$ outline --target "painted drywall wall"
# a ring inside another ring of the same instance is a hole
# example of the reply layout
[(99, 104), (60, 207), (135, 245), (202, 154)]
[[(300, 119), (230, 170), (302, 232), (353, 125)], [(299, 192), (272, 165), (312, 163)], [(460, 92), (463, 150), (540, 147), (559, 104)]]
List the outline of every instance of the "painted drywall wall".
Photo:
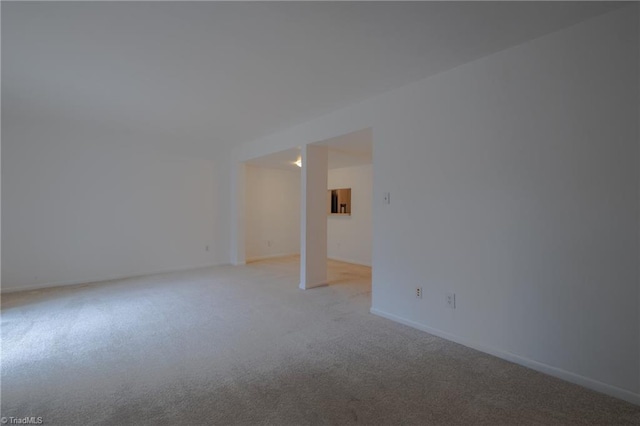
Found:
[(245, 245), (247, 261), (300, 253), (300, 172), (251, 166), (246, 165), (246, 205), (245, 218), (246, 222)]
[(328, 227), (327, 231), (328, 241), (327, 253), (329, 258), (363, 265), (371, 266), (372, 241), (371, 237), (372, 233), (372, 167), (370, 164), (361, 166), (330, 169), (328, 173), (328, 183), (329, 189), (336, 188), (351, 188), (351, 216), (328, 215)]
[(327, 209), (328, 167), (328, 147), (319, 145), (309, 145), (302, 146), (301, 155), (302, 159), (301, 176), (301, 241), (300, 264), (300, 289), (307, 289), (327, 285)]
[[(243, 146), (233, 153), (238, 161), (372, 127), (375, 158), (373, 169), (373, 312), (612, 395), (639, 403), (639, 240), (638, 23), (637, 4), (632, 5), (384, 94)], [(456, 292), (456, 309), (447, 308), (445, 293)], [(416, 286), (424, 287), (424, 299), (414, 298)], [(391, 192), (391, 205), (383, 205), (382, 195)]]
[[(245, 232), (245, 245), (247, 261), (300, 253), (300, 172), (246, 165)], [(371, 216), (372, 170), (371, 165), (328, 170), (329, 188), (346, 187), (352, 188), (352, 216), (328, 216), (328, 258), (371, 266)]]
[(85, 282), (228, 262), (228, 199), (229, 168), (222, 162), (181, 155), (164, 150), (159, 136), (149, 136), (125, 129), (54, 116), (21, 113), (3, 118), (2, 195), (2, 290), (6, 291)]

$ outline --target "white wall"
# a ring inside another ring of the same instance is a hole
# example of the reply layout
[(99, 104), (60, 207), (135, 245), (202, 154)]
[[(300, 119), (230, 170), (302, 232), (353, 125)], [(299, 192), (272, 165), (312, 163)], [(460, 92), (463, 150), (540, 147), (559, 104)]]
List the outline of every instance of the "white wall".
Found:
[[(610, 394), (640, 403), (639, 300), (639, 233), (638, 30), (638, 5), (633, 5), (384, 94), (272, 136), (245, 145), (233, 154), (238, 161), (372, 127), (374, 148), (373, 257), (373, 307), (374, 312)], [(447, 309), (445, 292), (456, 292), (457, 309)], [(424, 299), (414, 298), (415, 286), (424, 287)], [(382, 205), (382, 194), (391, 191), (391, 205)]]
[(302, 165), (301, 170), (301, 242), (300, 265), (300, 281), (299, 288), (306, 289), (327, 285), (327, 209), (328, 165), (328, 148), (324, 146), (307, 144), (301, 150)]
[(328, 178), (329, 189), (338, 188), (351, 188), (352, 216), (328, 215), (328, 257), (337, 260), (371, 266), (372, 240), (372, 165), (363, 166), (329, 169)]
[[(266, 258), (300, 253), (300, 172), (246, 165), (245, 240), (246, 257), (248, 261)], [(328, 170), (329, 188), (348, 187), (352, 188), (352, 216), (328, 216), (328, 257), (339, 260), (371, 266), (371, 207), (372, 173), (371, 165)]]
[(17, 290), (59, 284), (78, 283), (228, 262), (228, 183), (229, 170), (221, 158), (219, 162), (178, 155), (158, 148), (164, 144), (157, 138), (113, 127), (55, 117), (22, 113), (11, 117), (3, 116), (2, 197), (2, 291)]
[(248, 261), (284, 255), (300, 254), (300, 172), (277, 169), (258, 167), (247, 165), (246, 169), (245, 232), (245, 241), (246, 257)]

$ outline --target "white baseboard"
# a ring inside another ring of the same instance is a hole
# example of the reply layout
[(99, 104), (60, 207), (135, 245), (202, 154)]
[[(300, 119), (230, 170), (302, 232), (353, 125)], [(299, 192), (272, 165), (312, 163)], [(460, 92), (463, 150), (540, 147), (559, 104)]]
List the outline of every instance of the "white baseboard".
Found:
[(80, 280), (45, 283), (28, 285), (19, 287), (1, 288), (0, 293), (10, 293), (22, 291), (29, 291), (55, 287), (62, 287), (86, 284), (93, 284), (101, 282), (123, 279), (134, 278), (145, 276), (165, 273), (185, 271), (189, 270), (222, 265), (229, 264), (225, 262), (220, 263), (212, 263), (176, 268), (170, 268), (155, 270), (132, 274), (125, 274), (111, 275), (100, 277)]
[(328, 283), (323, 281), (323, 282), (318, 283), (314, 284), (309, 284), (303, 285), (303, 283), (301, 283), (299, 284), (299, 288), (303, 290), (307, 290), (315, 288), (328, 286)]
[(373, 314), (417, 329), (428, 333), (460, 344), (500, 358), (532, 369), (569, 382), (624, 400), (633, 404), (640, 405), (640, 394), (614, 386), (552, 366), (532, 360), (528, 358), (505, 351), (485, 346), (437, 329), (376, 309), (372, 307), (369, 311)]
[(245, 263), (253, 262), (263, 260), (282, 257), (296, 256), (300, 254), (299, 252), (294, 252), (296, 253), (280, 253), (268, 255), (251, 257), (252, 258), (247, 258)]
[(373, 266), (369, 263), (367, 263), (350, 259), (346, 258), (336, 257), (331, 256), (333, 257), (328, 257), (329, 260), (332, 260), (347, 263), (369, 267)]
[[(236, 265), (240, 265), (252, 262), (282, 257), (298, 256), (300, 255), (299, 251), (294, 253), (281, 253), (269, 255), (261, 256), (257, 256), (246, 259), (246, 262), (239, 263), (235, 263)], [(329, 260), (332, 260), (347, 263), (369, 267), (371, 267), (371, 264), (358, 261), (352, 259), (337, 257), (328, 257)]]

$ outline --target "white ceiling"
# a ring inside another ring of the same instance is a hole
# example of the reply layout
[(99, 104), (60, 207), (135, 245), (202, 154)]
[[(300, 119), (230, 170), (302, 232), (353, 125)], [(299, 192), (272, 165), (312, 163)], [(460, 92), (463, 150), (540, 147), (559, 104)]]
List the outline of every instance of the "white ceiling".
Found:
[(185, 2), (2, 2), (2, 113), (43, 112), (173, 135), (178, 143), (198, 141), (202, 148), (235, 144), (256, 139), (346, 105), (526, 41), (616, 8), (621, 4), (588, 2), (463, 2), (299, 2)]
[(324, 141), (317, 143), (328, 146), (328, 168), (332, 169), (372, 164), (373, 154), (373, 142), (371, 129), (364, 129), (343, 135)]
[(245, 163), (255, 167), (270, 168), (294, 171), (298, 171), (301, 169), (293, 163), (301, 156), (301, 152), (300, 148), (294, 148), (285, 150), (250, 160)]

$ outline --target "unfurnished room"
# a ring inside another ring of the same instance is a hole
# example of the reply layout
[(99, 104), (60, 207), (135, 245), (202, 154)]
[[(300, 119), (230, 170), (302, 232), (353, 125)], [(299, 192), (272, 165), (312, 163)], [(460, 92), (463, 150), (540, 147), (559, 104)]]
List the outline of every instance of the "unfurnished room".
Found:
[(640, 425), (640, 3), (629, 1), (513, 2), (399, 1), (279, 2), (209, 1), (1, 1), (1, 270), (0, 423), (8, 424), (77, 425)]

